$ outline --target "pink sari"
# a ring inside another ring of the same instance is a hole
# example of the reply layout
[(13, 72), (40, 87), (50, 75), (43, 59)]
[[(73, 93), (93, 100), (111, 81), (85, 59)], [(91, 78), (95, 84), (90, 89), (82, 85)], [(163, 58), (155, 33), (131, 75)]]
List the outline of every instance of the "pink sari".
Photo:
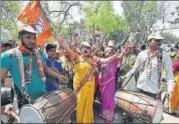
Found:
[(107, 122), (112, 122), (114, 113), (115, 105), (114, 101), (115, 87), (115, 77), (117, 69), (118, 61), (119, 60), (115, 59), (114, 60), (107, 64), (103, 64), (99, 67), (100, 71), (99, 76), (97, 79), (98, 79), (98, 83), (99, 89), (101, 93), (101, 97), (102, 105), (100, 111), (100, 117), (101, 117)]

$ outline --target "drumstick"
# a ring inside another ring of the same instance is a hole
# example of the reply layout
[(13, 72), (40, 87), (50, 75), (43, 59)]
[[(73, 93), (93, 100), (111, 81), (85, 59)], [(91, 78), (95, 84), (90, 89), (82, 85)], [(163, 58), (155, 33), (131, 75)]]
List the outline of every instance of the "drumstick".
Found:
[(21, 123), (20, 120), (20, 119), (17, 114), (16, 115), (13, 111), (12, 114), (17, 121), (17, 123)]
[(130, 77), (122, 87), (123, 90), (125, 87), (129, 82), (134, 75), (136, 73), (133, 73)]
[(62, 75), (56, 68), (52, 67), (51, 69), (61, 75)]
[(11, 110), (10, 112), (13, 117), (11, 117), (8, 121), (8, 123), (13, 123), (15, 119), (17, 122), (18, 123), (20, 123), (20, 118), (16, 115), (18, 114), (14, 113), (15, 112)]
[[(60, 75), (63, 76), (56, 68), (52, 67), (51, 69), (56, 72)], [(64, 77), (60, 77), (63, 78), (64, 80)]]

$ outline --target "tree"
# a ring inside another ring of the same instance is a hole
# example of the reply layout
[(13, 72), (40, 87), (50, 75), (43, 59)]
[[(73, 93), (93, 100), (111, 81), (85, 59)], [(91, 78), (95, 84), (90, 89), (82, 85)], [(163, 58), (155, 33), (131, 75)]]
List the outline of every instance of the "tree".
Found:
[(114, 14), (114, 10), (110, 1), (89, 1), (87, 5), (82, 8), (84, 9), (82, 9), (85, 15), (84, 22), (86, 27), (92, 27), (94, 29), (100, 30), (107, 34), (116, 30), (127, 30), (127, 26), (123, 18), (118, 16)]
[(169, 23), (174, 24), (179, 24), (179, 5), (175, 7), (175, 11), (174, 11), (170, 14), (175, 17), (174, 20), (169, 21)]
[[(46, 16), (51, 22), (51, 23), (55, 23), (53, 22), (57, 23), (61, 25), (61, 24), (68, 23), (68, 20), (72, 19), (74, 17), (70, 14), (70, 10), (74, 7), (76, 7), (80, 8), (81, 4), (80, 5), (80, 1), (55, 1), (56, 3), (54, 4), (54, 0), (53, 2), (53, 5), (51, 5), (50, 4), (51, 1), (41, 1), (40, 4), (41, 2), (41, 6), (44, 11)], [(58, 5), (58, 7), (54, 7), (54, 5), (57, 5)], [(52, 19), (54, 20), (51, 20)]]
[[(40, 4), (43, 11), (47, 20), (49, 21), (49, 24), (52, 30), (61, 34), (65, 39), (69, 39), (71, 31), (69, 24), (69, 20), (72, 20), (73, 18), (73, 17), (70, 12), (70, 10), (74, 7), (78, 7), (79, 10), (81, 6), (81, 5), (80, 1), (55, 1), (56, 3), (54, 4), (54, 0), (53, 2), (51, 1), (40, 1), (41, 4)], [(54, 5), (59, 5), (57, 6), (59, 7), (54, 7)], [(52, 5), (50, 5), (50, 2), (52, 2)]]
[(171, 43), (175, 43), (179, 42), (179, 37), (177, 37), (177, 36), (173, 34), (168, 32), (164, 32), (163, 34), (162, 32), (162, 36), (165, 38), (165, 42)]
[(158, 4), (158, 10), (157, 11), (158, 19), (161, 19), (162, 21), (162, 23), (164, 23), (166, 19), (165, 19), (167, 15), (167, 13), (166, 2), (164, 1), (159, 1)]
[(16, 17), (18, 16), (20, 9), (20, 7), (19, 2), (15, 1), (10, 1), (11, 0), (7, 1), (2, 1), (1, 4), (1, 11), (2, 9), (1, 13), (2, 11), (1, 15), (1, 19), (0, 23), (2, 27), (3, 27), (9, 31), (11, 32), (9, 34), (11, 39), (18, 41), (17, 36), (18, 28), (16, 24)]
[(155, 23), (157, 18), (156, 14), (157, 10), (157, 5), (156, 1), (123, 1), (122, 4), (124, 14), (123, 14), (129, 26), (131, 32), (141, 31), (149, 31), (152, 27), (154, 23)]
[(57, 32), (61, 34), (60, 35), (64, 38), (68, 38), (68, 37), (70, 33), (70, 27), (69, 26), (59, 25), (58, 23), (54, 23), (54, 27)]

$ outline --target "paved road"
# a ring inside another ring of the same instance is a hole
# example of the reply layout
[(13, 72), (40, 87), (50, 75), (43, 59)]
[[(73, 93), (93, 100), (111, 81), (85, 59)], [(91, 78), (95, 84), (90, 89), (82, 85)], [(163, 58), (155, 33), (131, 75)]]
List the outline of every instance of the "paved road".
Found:
[[(179, 123), (179, 117), (173, 116), (169, 114), (164, 113), (164, 119), (160, 122), (163, 123)], [(100, 107), (101, 104), (97, 102), (95, 102), (94, 105), (94, 115), (95, 123), (106, 123), (97, 115), (99, 115), (99, 111)], [(116, 108), (113, 121), (112, 123), (122, 123), (122, 110), (120, 108), (116, 107)], [(72, 120), (75, 124), (76, 120), (76, 117), (75, 112), (72, 116)], [(136, 119), (134, 119), (133, 123), (143, 123), (141, 122)]]

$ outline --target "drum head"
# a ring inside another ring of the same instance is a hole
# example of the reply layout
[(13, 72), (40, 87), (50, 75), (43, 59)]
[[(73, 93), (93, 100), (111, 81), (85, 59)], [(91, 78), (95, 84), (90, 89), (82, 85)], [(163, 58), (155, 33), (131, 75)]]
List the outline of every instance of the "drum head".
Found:
[(19, 116), (21, 123), (45, 123), (45, 119), (43, 115), (39, 112), (40, 111), (36, 109), (36, 108), (31, 105), (26, 105), (22, 107), (19, 112)]
[(153, 119), (152, 123), (160, 123), (163, 113), (163, 106), (162, 102), (159, 102), (156, 107), (155, 113)]

